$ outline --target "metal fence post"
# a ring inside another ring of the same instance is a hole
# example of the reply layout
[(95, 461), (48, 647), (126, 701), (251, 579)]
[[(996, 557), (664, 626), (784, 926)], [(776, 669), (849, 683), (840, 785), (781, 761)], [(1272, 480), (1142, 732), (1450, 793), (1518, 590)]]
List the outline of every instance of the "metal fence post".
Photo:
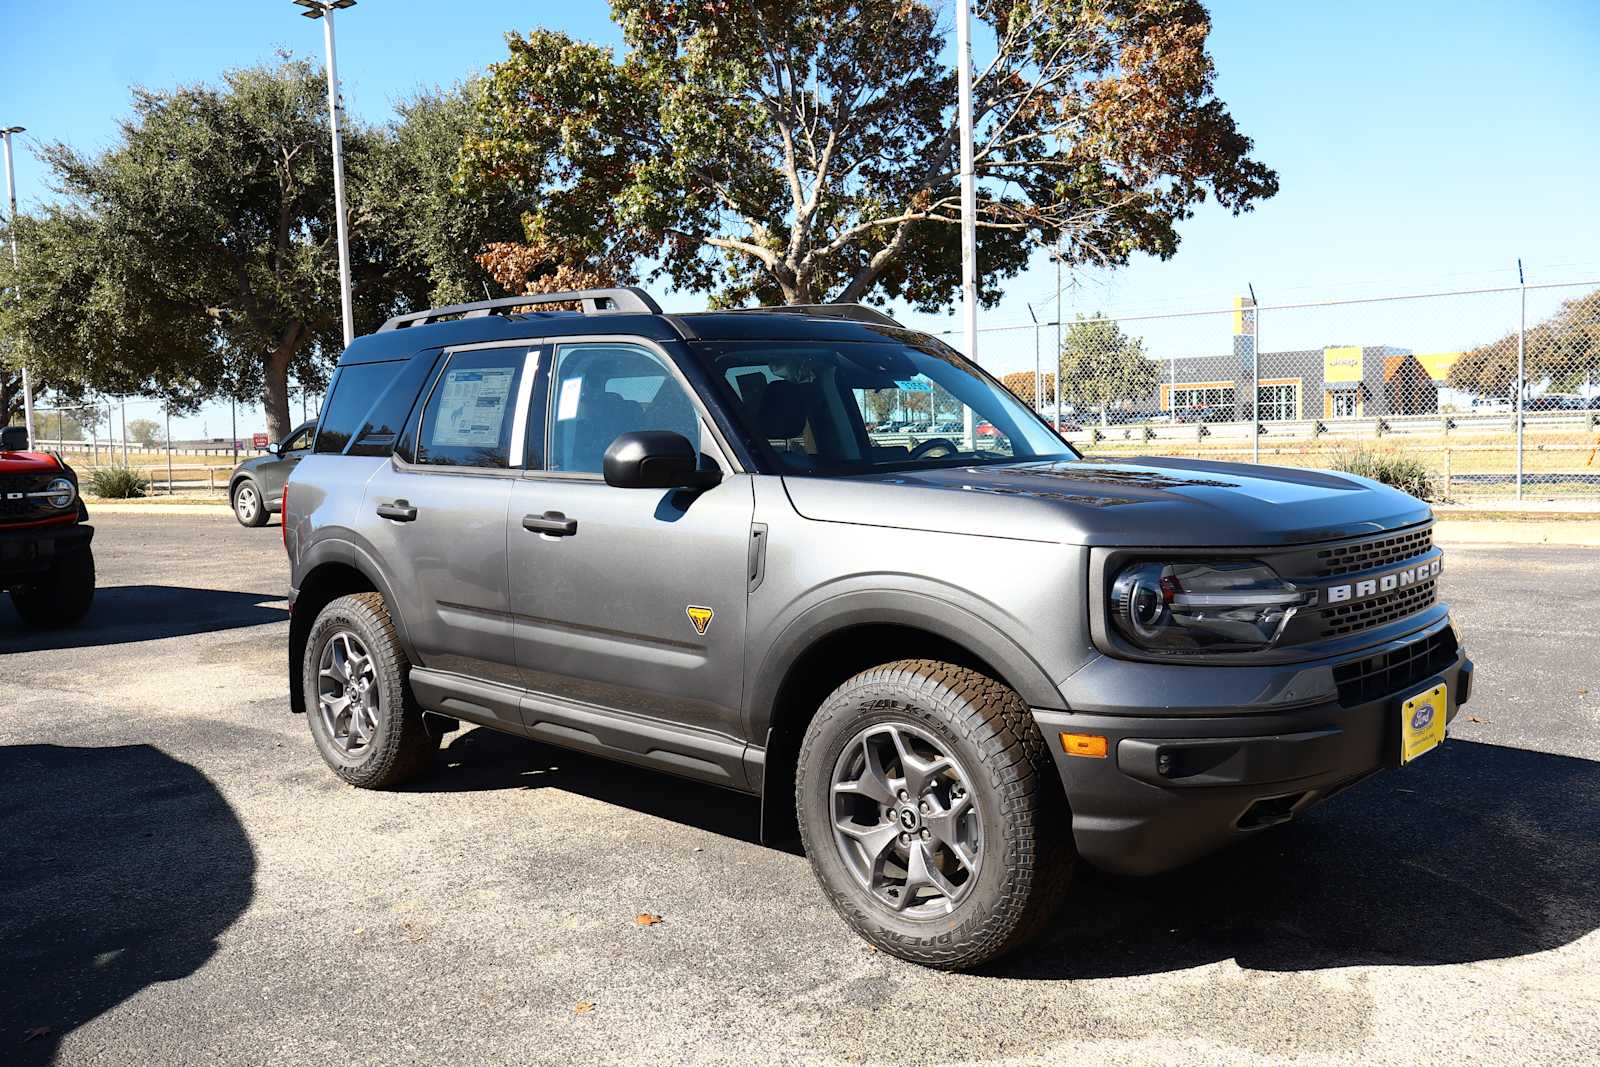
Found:
[(1520, 257), (1518, 261), (1520, 303), (1517, 342), (1517, 393), (1514, 411), (1516, 446), (1515, 496), (1518, 501), (1522, 501), (1524, 484), (1524, 425), (1525, 355), (1526, 284)]
[(1259, 368), (1261, 307), (1251, 284), (1247, 283), (1252, 303), (1251, 358), (1252, 383), (1249, 405), (1251, 423), (1252, 463), (1260, 463), (1260, 435), (1261, 425), (1259, 419)]
[(170, 422), (170, 401), (164, 406), (165, 416), (165, 448), (168, 479), (167, 488), (169, 496), (173, 494), (173, 479), (172, 442)]

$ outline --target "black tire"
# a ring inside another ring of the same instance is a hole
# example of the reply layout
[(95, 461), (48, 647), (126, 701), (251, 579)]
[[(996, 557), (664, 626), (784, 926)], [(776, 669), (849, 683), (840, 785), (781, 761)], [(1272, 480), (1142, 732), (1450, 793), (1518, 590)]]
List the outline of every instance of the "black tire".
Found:
[[(429, 769), (440, 740), (425, 728), (422, 712), (408, 682), (409, 664), (380, 593), (369, 592), (341, 597), (324, 606), (311, 627), (301, 667), (308, 717), (313, 739), (322, 758), (344, 781), (364, 789), (390, 789), (414, 779)], [(322, 712), (319, 683), (324, 650), (342, 634), (355, 636), (370, 658), (373, 686), (379, 697), (371, 739), (355, 751), (350, 751)]]
[(12, 589), (12, 596), (17, 612), (31, 625), (42, 627), (63, 627), (76, 623), (88, 612), (94, 597), (96, 578), (92, 551), (86, 547), (59, 557), (44, 577), (36, 583)]
[[(997, 958), (1032, 937), (1049, 920), (1068, 889), (1076, 863), (1065, 796), (1049, 753), (1024, 700), (1005, 685), (970, 669), (931, 660), (905, 660), (877, 667), (852, 677), (826, 700), (807, 729), (798, 759), (796, 808), (803, 844), (819, 883), (843, 918), (873, 945), (905, 960), (940, 969), (970, 969)], [(894, 910), (860, 880), (836, 843), (834, 779), (846, 749), (856, 750), (864, 733), (885, 723), (928, 738), (958, 765), (976, 808), (979, 864), (947, 914), (916, 918)]]
[[(241, 480), (234, 486), (230, 500), (237, 522), (248, 528), (258, 528), (266, 525), (269, 519), (268, 504), (258, 485), (253, 481), (247, 478)], [(253, 507), (246, 508), (245, 504), (253, 499)]]

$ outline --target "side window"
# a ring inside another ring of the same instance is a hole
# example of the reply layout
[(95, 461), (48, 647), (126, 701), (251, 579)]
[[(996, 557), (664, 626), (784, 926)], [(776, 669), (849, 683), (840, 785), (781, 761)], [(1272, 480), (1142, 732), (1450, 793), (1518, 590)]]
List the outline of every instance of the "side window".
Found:
[(347, 454), (365, 456), (387, 456), (394, 450), (397, 437), (416, 403), (418, 395), (437, 361), (437, 351), (431, 351), (413, 357), (395, 377), (387, 390), (373, 403), (355, 440)]
[(314, 424), (291, 435), (285, 442), (280, 451), (285, 452), (302, 451), (310, 448), (316, 428)]
[(406, 364), (402, 361), (347, 365), (338, 369), (330, 386), (329, 396), (324, 403), (316, 431), (315, 451), (319, 453), (341, 453), (354, 435), (361, 429), (368, 411)]
[(435, 383), (421, 417), (415, 452), (416, 464), (500, 468), (511, 467), (516, 405), (527, 350), (522, 347), (509, 347), (453, 353)]
[(613, 343), (580, 343), (558, 347), (551, 385), (547, 469), (554, 471), (601, 473), (604, 451), (622, 433), (649, 430), (667, 430), (683, 435), (698, 449), (701, 443), (701, 425), (697, 411), (687, 392), (660, 357), (644, 347)]

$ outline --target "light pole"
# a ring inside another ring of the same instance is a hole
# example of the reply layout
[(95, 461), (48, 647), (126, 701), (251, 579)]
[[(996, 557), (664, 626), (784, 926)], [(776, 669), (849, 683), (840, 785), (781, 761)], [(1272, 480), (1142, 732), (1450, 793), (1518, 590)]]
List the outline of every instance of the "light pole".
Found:
[(337, 74), (333, 12), (355, 6), (356, 0), (292, 0), (297, 5), (306, 9), (302, 13), (306, 18), (323, 20), (324, 28), (336, 209), (336, 226), (340, 275), (343, 337), (346, 347), (353, 341), (353, 318), (340, 118), (341, 105)]
[[(13, 126), (0, 129), (0, 136), (3, 140), (10, 227), (10, 241), (14, 280), (20, 298), (19, 261), (17, 231), (17, 212), (12, 151), (12, 136), (24, 132), (25, 127)], [(25, 426), (30, 442), (34, 437), (34, 413), (30, 374), (25, 353), (22, 359), (22, 378), (24, 401)], [(19, 353), (22, 346), (18, 344)]]
[[(964, 336), (967, 357), (977, 363), (977, 287), (975, 253), (975, 191), (972, 98), (972, 68), (970, 9), (969, 0), (958, 0), (956, 14), (958, 80), (958, 122), (960, 161), (962, 298)], [(970, 453), (976, 445), (974, 415), (970, 406), (964, 406), (964, 446)]]

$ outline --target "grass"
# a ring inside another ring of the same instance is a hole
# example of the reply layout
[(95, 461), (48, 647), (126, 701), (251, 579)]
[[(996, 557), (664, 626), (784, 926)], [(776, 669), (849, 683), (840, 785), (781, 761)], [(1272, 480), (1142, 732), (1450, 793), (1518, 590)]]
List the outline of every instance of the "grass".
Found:
[(1371, 449), (1357, 449), (1337, 454), (1332, 461), (1333, 469), (1376, 480), (1423, 500), (1434, 500), (1438, 494), (1438, 488), (1433, 471), (1417, 458), (1403, 453)]

